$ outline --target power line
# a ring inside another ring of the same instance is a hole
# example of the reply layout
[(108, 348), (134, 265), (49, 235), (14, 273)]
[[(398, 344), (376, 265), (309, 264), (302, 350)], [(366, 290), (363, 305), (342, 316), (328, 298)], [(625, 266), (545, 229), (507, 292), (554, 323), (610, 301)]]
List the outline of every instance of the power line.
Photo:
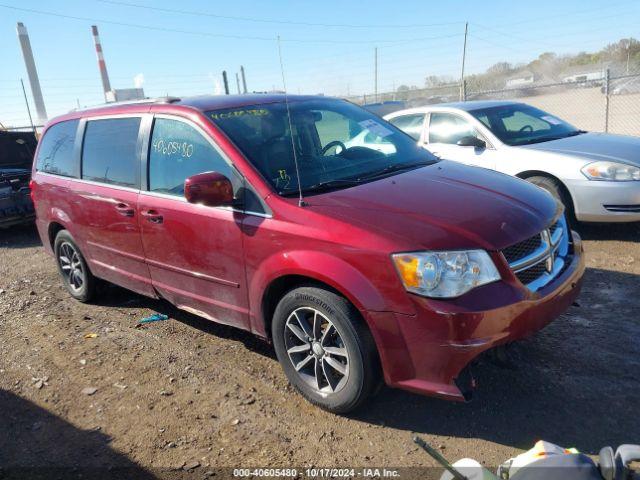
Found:
[(595, 11), (608, 10), (615, 6), (631, 4), (637, 4), (636, 0), (629, 1), (622, 2), (610, 3), (604, 6), (587, 9), (581, 9), (579, 10), (573, 9), (569, 11), (555, 13), (551, 15), (541, 16), (543, 17), (528, 18), (524, 20), (514, 22), (512, 21), (491, 26), (495, 27), (519, 25), (538, 22), (550, 19), (554, 19), (561, 18), (565, 20), (567, 15), (574, 16), (578, 14), (590, 13)]
[[(76, 16), (47, 11), (17, 7), (0, 3), (0, 8), (4, 8), (13, 10), (39, 14), (74, 20), (116, 25), (121, 26), (173, 33), (196, 35), (219, 38), (226, 38), (238, 40), (276, 41), (276, 37), (243, 36), (239, 35), (219, 34), (207, 32), (159, 27), (149, 25), (129, 23), (116, 21)], [(428, 37), (408, 39), (388, 40), (340, 40), (283, 38), (281, 41), (291, 43), (313, 43), (336, 44), (351, 44), (358, 43), (362, 44), (383, 43), (397, 43), (419, 41), (441, 38), (445, 38), (448, 36), (436, 36), (434, 37)]]
[(327, 27), (354, 28), (406, 28), (431, 27), (457, 25), (464, 23), (459, 21), (455, 22), (446, 22), (426, 24), (357, 24), (331, 23), (326, 23), (304, 22), (288, 20), (267, 19), (261, 18), (222, 15), (209, 12), (172, 9), (113, 0), (96, 0), (103, 3), (130, 7), (167, 13), (174, 13), (195, 16), (204, 16), (229, 20), (250, 22), (276, 24)]

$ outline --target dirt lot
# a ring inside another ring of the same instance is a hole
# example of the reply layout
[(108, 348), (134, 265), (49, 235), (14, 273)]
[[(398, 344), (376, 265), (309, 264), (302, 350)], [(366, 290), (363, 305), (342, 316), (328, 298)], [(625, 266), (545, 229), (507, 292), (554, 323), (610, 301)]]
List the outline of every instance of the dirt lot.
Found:
[[(173, 469), (193, 469), (193, 478), (203, 478), (217, 467), (392, 466), (429, 466), (435, 463), (411, 444), (411, 433), (417, 432), (452, 459), (470, 455), (492, 467), (541, 438), (596, 454), (601, 446), (640, 441), (640, 416), (637, 411), (640, 388), (640, 226), (583, 228), (589, 267), (579, 304), (538, 335), (515, 346), (518, 365), (513, 370), (483, 362), (475, 371), (480, 385), (473, 403), (453, 404), (386, 388), (357, 414), (341, 418), (312, 407), (290, 388), (269, 346), (244, 333), (208, 322), (114, 287), (107, 290), (100, 305), (83, 305), (71, 299), (62, 288), (52, 259), (46, 256), (32, 227), (0, 234), (0, 477), (16, 467), (62, 467), (58, 479), (87, 468), (128, 468), (129, 478), (151, 478)], [(137, 320), (156, 311), (167, 313), (172, 319), (135, 328)]]

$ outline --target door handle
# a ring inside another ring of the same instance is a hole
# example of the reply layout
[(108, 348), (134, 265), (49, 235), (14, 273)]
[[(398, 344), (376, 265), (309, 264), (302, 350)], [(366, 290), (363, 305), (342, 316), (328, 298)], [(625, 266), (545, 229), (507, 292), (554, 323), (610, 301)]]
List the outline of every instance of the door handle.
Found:
[(124, 203), (118, 203), (115, 207), (116, 211), (120, 214), (127, 217), (133, 217), (134, 215), (134, 209), (128, 205)]
[(157, 210), (149, 209), (151, 210), (146, 210), (142, 211), (142, 215), (146, 218), (146, 220), (152, 223), (159, 224), (163, 223), (163, 216), (156, 211)]

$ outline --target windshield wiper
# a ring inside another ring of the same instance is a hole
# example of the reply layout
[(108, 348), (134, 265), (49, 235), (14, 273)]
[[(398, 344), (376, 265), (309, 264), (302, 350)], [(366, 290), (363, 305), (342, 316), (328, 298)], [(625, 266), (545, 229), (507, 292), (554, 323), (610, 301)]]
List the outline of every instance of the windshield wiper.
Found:
[(526, 145), (551, 141), (557, 140), (570, 137), (575, 136), (582, 134), (587, 133), (587, 131), (581, 130), (576, 130), (563, 135), (550, 136), (544, 137), (540, 137), (527, 140), (518, 145)]
[(576, 136), (582, 134), (589, 133), (585, 130), (582, 130), (581, 129), (573, 131), (566, 135), (569, 137), (570, 136)]
[[(388, 174), (394, 172), (416, 168), (437, 163), (437, 161), (423, 161), (419, 162), (407, 162), (390, 165), (380, 170), (376, 171), (354, 178), (337, 179), (320, 182), (304, 188), (302, 193), (315, 192), (319, 192), (355, 186)], [(283, 195), (292, 195), (297, 191), (288, 191), (286, 192), (279, 192)]]
[(438, 161), (432, 160), (428, 161), (410, 162), (405, 162), (389, 165), (380, 170), (375, 171), (360, 177), (359, 176), (359, 180), (368, 180), (382, 176), (383, 176), (389, 173), (397, 172), (434, 164)]
[(336, 179), (334, 180), (326, 181), (315, 184), (310, 186), (303, 189), (303, 192), (317, 192), (335, 189), (340, 188), (345, 188), (357, 185), (363, 182), (359, 179)]

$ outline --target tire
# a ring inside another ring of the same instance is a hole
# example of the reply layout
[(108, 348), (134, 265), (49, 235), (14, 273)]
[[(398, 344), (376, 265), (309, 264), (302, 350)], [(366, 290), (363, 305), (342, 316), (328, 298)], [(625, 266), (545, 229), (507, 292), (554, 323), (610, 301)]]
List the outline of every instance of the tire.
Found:
[(72, 297), (81, 302), (88, 303), (94, 298), (96, 289), (96, 279), (90, 271), (84, 258), (80, 250), (72, 236), (67, 230), (61, 230), (56, 236), (54, 243), (54, 252), (59, 274), (67, 290)]
[(278, 359), (291, 384), (311, 403), (333, 413), (347, 413), (359, 407), (375, 390), (381, 378), (377, 351), (371, 334), (363, 322), (358, 311), (345, 298), (327, 290), (315, 287), (301, 287), (290, 291), (281, 299), (275, 311), (272, 324), (272, 337)]
[(565, 208), (565, 215), (570, 228), (577, 224), (571, 198), (564, 188), (560, 181), (556, 180), (555, 178), (543, 176), (531, 176), (533, 177), (526, 178), (526, 180), (543, 189), (550, 193), (552, 196), (563, 204)]

